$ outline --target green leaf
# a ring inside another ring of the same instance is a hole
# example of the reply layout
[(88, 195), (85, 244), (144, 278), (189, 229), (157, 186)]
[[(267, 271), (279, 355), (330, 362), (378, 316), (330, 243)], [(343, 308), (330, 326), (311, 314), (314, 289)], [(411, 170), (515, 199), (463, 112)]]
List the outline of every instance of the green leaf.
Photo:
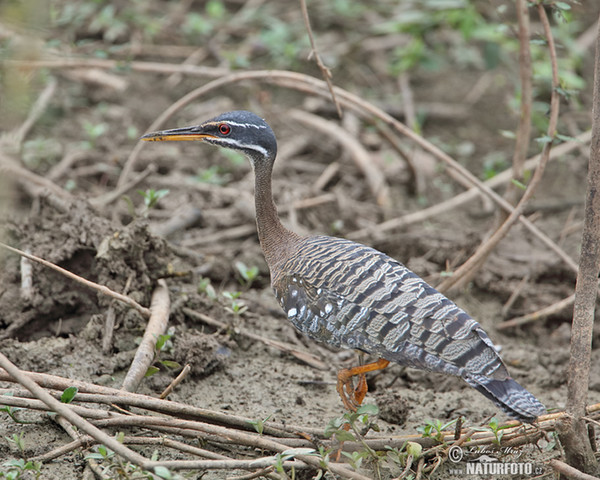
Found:
[(565, 2), (563, 2), (557, 1), (559, 2), (555, 2), (554, 5), (557, 9), (562, 10), (571, 10), (571, 5)]
[(412, 442), (408, 441), (406, 446), (406, 450), (408, 454), (414, 456), (412, 457), (416, 459), (420, 457), (422, 452), (422, 446), (416, 442)]
[(178, 362), (169, 360), (161, 360), (160, 363), (166, 367), (176, 369), (181, 367), (181, 366)]
[(541, 144), (550, 143), (553, 141), (553, 138), (547, 135), (545, 135), (535, 139), (535, 141)]
[(364, 404), (366, 405), (362, 405), (358, 408), (356, 413), (360, 415), (365, 414), (372, 415), (376, 415), (379, 413), (379, 409), (377, 405), (371, 404)]
[(170, 471), (166, 467), (158, 466), (154, 468), (154, 473), (160, 477), (165, 479), (169, 479), (173, 478), (173, 477)]
[(67, 404), (71, 403), (78, 391), (77, 387), (72, 386), (65, 389), (61, 396), (61, 402)]
[(150, 366), (146, 372), (145, 375), (145, 377), (149, 377), (155, 374), (161, 370), (159, 368), (154, 366)]
[(343, 430), (338, 430), (335, 434), (336, 439), (340, 442), (352, 441), (356, 441), (356, 440), (355, 436), (351, 433), (347, 431)]
[(84, 457), (87, 461), (87, 459), (102, 460), (105, 458), (102, 454), (98, 453), (89, 453)]
[(556, 138), (564, 142), (575, 141), (583, 144), (583, 142), (582, 142), (576, 138), (571, 136), (560, 134), (556, 134)]
[(517, 187), (523, 190), (524, 190), (527, 188), (525, 184), (516, 179), (511, 179), (511, 182)]

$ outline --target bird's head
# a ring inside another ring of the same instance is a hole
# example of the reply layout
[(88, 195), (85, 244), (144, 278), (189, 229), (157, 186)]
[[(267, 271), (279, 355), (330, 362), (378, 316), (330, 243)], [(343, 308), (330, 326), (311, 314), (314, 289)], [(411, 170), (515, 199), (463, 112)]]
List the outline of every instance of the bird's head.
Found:
[(269, 125), (261, 118), (253, 113), (246, 111), (232, 111), (220, 115), (199, 125), (155, 132), (144, 135), (142, 139), (148, 141), (191, 141), (196, 140), (239, 151), (246, 154), (255, 168), (261, 162), (273, 163), (276, 155), (277, 145), (275, 136)]

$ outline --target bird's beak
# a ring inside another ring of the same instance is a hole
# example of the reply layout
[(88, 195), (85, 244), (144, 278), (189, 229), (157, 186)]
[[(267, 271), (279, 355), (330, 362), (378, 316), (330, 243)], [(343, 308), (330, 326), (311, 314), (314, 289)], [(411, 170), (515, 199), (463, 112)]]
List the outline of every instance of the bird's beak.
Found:
[(147, 141), (200, 141), (211, 138), (217, 138), (213, 135), (200, 132), (198, 127), (182, 127), (184, 128), (179, 128), (155, 132), (149, 133), (142, 136), (141, 139)]

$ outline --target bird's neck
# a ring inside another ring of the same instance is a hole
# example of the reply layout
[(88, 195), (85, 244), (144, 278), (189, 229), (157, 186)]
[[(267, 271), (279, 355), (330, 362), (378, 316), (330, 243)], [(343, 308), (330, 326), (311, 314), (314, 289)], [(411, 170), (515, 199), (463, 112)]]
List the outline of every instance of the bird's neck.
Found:
[(256, 217), (259, 240), (268, 265), (272, 272), (279, 265), (287, 258), (291, 255), (300, 237), (283, 226), (279, 218), (275, 204), (272, 196), (271, 179), (271, 169), (266, 169), (255, 174), (255, 199)]

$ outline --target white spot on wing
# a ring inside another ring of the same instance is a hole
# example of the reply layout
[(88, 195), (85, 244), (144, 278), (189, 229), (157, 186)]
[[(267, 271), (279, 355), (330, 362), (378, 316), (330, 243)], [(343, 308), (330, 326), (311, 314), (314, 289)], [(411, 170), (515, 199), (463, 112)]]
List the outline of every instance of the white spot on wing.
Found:
[(290, 308), (292, 309), (288, 310), (287, 315), (288, 318), (291, 318), (297, 315), (297, 309), (295, 308)]

